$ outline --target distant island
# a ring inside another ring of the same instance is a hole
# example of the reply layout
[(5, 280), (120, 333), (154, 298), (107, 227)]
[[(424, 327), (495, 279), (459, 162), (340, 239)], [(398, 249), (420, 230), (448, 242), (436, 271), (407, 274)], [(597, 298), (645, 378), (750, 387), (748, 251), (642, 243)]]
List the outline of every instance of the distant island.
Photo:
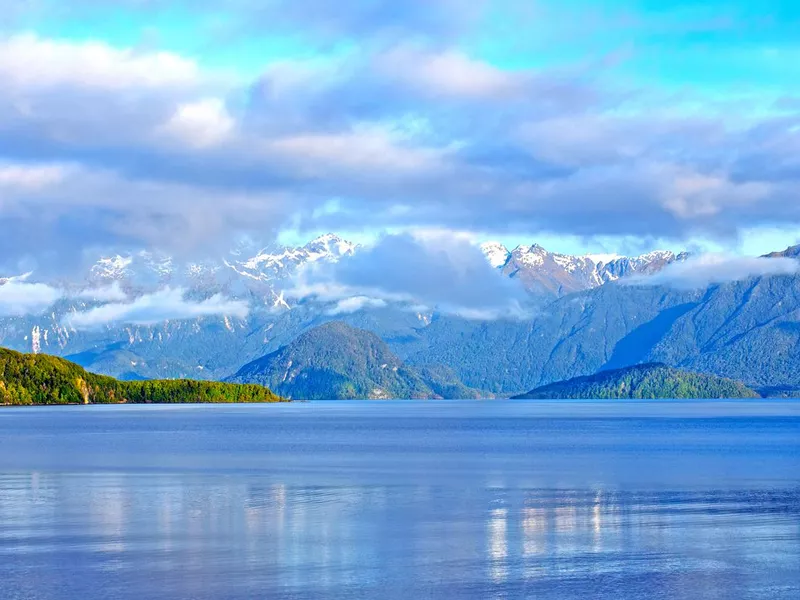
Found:
[(120, 381), (110, 377), (90, 373), (75, 363), (54, 356), (35, 354), (25, 354), (0, 348), (0, 405), (64, 405), (68, 404), (155, 403), (254, 403), (279, 402), (285, 400), (261, 385), (246, 385), (190, 380), (166, 380)]
[(599, 372), (593, 375), (574, 378), (536, 388), (514, 398), (521, 399), (722, 399), (757, 398), (761, 397), (757, 392), (736, 381), (716, 376), (681, 370), (658, 363), (652, 363)]

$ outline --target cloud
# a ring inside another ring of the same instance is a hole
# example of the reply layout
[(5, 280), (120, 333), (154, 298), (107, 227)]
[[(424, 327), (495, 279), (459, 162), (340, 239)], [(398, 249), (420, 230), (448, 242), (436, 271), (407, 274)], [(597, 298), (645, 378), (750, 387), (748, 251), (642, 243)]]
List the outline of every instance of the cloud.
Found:
[(342, 175), (368, 177), (367, 169), (378, 176), (398, 177), (430, 173), (441, 167), (444, 152), (425, 148), (405, 146), (393, 139), (389, 132), (376, 128), (371, 130), (349, 132), (344, 134), (328, 134), (296, 135), (279, 138), (267, 144), (265, 149), (279, 161), (293, 163), (301, 168), (306, 178), (316, 178), (320, 176), (334, 177)]
[(56, 88), (74, 84), (77, 80), (85, 87), (111, 90), (150, 88), (169, 86), (184, 86), (196, 83), (199, 76), (199, 69), (193, 61), (169, 52), (136, 52), (129, 49), (119, 50), (99, 41), (90, 41), (78, 43), (44, 39), (32, 34), (21, 34), (0, 39), (0, 75), (7, 90)]
[[(287, 162), (285, 173), (299, 173), (294, 165), (304, 164), (303, 173), (321, 175), (312, 186), (323, 197), (340, 197), (341, 212), (305, 214), (303, 224), (310, 229), (334, 229), (358, 223), (374, 227), (437, 227), (485, 231), (500, 234), (537, 232), (589, 236), (644, 236), (677, 239), (699, 236), (733, 239), (742, 228), (800, 221), (800, 206), (788, 201), (800, 189), (800, 183), (777, 179), (766, 171), (781, 163), (772, 157), (745, 165), (739, 157), (754, 153), (750, 139), (761, 129), (769, 154), (779, 150), (773, 144), (794, 125), (764, 117), (731, 119), (727, 107), (710, 105), (703, 113), (681, 107), (698, 99), (659, 99), (674, 107), (667, 110), (655, 107), (656, 99), (630, 90), (613, 90), (598, 81), (603, 70), (564, 72), (504, 70), (470, 57), (465, 51), (403, 45), (382, 49), (370, 55), (298, 67), (305, 75), (291, 80), (283, 70), (267, 72), (253, 91), (250, 117), (270, 115), (258, 124), (270, 133), (287, 126), (341, 131), (362, 120), (393, 128), (395, 143), (424, 157), (423, 148), (437, 161), (422, 177), (399, 161), (368, 177), (323, 167), (350, 145), (340, 133), (298, 138), (305, 141), (295, 163)], [(369, 169), (369, 145), (351, 144), (353, 171)], [(330, 143), (331, 154), (313, 153), (307, 140), (341, 140), (340, 148)], [(795, 145), (779, 152), (788, 158), (797, 154)]]
[(4, 317), (29, 315), (42, 313), (63, 297), (63, 291), (41, 283), (29, 283), (23, 278), (12, 278), (0, 279), (0, 316)]
[(232, 133), (235, 127), (235, 121), (228, 112), (223, 100), (216, 98), (208, 98), (192, 102), (180, 104), (173, 115), (163, 127), (162, 132), (167, 136), (173, 138), (178, 142), (197, 148), (204, 148), (216, 145), (226, 140)]
[(211, 316), (226, 316), (244, 318), (249, 314), (249, 308), (246, 302), (228, 299), (220, 295), (215, 295), (207, 299), (198, 301), (187, 299), (185, 290), (178, 288), (166, 288), (156, 292), (140, 296), (129, 302), (120, 302), (110, 303), (81, 312), (75, 312), (65, 318), (65, 324), (77, 330), (90, 330), (114, 324), (150, 325), (170, 320), (183, 320)]
[(233, 231), (257, 231), (264, 236), (276, 235), (276, 224), (287, 221), (294, 208), (284, 195), (224, 189), (127, 178), (110, 171), (94, 171), (75, 167), (64, 174), (61, 180), (39, 185), (30, 184), (22, 178), (23, 188), (15, 181), (15, 187), (0, 195), (0, 255), (12, 265), (29, 256), (39, 276), (51, 276), (83, 269), (87, 255), (96, 261), (98, 254), (129, 253), (140, 248), (166, 251), (177, 257), (187, 256), (195, 260), (216, 257), (230, 249)]
[[(100, 248), (215, 254), (243, 232), (268, 242), (283, 230), (383, 230), (433, 228), (483, 232), (495, 236), (546, 234), (681, 239), (696, 237), (734, 240), (743, 229), (775, 225), (800, 225), (800, 122), (789, 101), (765, 96), (753, 105), (728, 93), (724, 101), (690, 89), (678, 93), (617, 78), (617, 60), (605, 56), (543, 66), (525, 40), (496, 31), (505, 7), (493, 5), (491, 19), (481, 20), (484, 2), (362, 0), (293, 2), (232, 0), (222, 17), (216, 1), (191, 2), (200, 22), (217, 24), (202, 33), (238, 48), (259, 40), (244, 32), (276, 33), (283, 55), (252, 53), (229, 74), (204, 65), (201, 51), (186, 55), (158, 49), (158, 37), (132, 48), (100, 40), (51, 39), (25, 32), (0, 38), (0, 157), (0, 255), (13, 263), (29, 256), (54, 271)], [(164, 0), (121, 0), (108, 9), (121, 18), (167, 7), (187, 8), (189, 4)], [(91, 19), (101, 2), (78, 0), (63, 4), (59, 16)], [(524, 49), (512, 59), (491, 51), (477, 39), (491, 39)], [(784, 110), (763, 110), (762, 103)]]
[(101, 303), (120, 303), (128, 300), (128, 296), (122, 289), (119, 282), (117, 280), (111, 284), (106, 286), (81, 290), (71, 296), (80, 299), (88, 300)]
[(295, 287), (287, 292), (288, 297), (335, 303), (334, 312), (352, 312), (364, 306), (376, 306), (387, 303), (400, 303), (416, 309), (425, 306), (443, 313), (478, 319), (516, 318), (526, 315), (526, 294), (516, 281), (504, 277), (489, 265), (479, 248), (460, 236), (429, 235), (417, 238), (407, 234), (385, 236), (372, 246), (364, 248), (347, 260), (336, 263), (314, 265), (300, 272)]
[(800, 260), (781, 257), (772, 258), (731, 256), (722, 254), (707, 254), (695, 257), (691, 257), (685, 261), (672, 263), (654, 275), (629, 277), (622, 282), (627, 285), (642, 285), (657, 286), (664, 285), (680, 289), (702, 289), (714, 284), (745, 280), (754, 277), (765, 277), (781, 275), (795, 275), (800, 273)]
[(388, 82), (394, 80), (410, 88), (421, 95), (431, 97), (480, 98), (509, 99), (509, 96), (521, 94), (525, 89), (525, 78), (497, 68), (487, 63), (473, 59), (461, 52), (452, 49), (434, 52), (406, 46), (399, 46), (377, 56), (375, 60), (375, 71)]
[(387, 302), (382, 299), (371, 298), (364, 296), (355, 296), (339, 300), (334, 307), (328, 310), (327, 314), (332, 315), (351, 314), (367, 308), (382, 308), (387, 306)]
[(67, 176), (69, 168), (63, 165), (31, 165), (9, 164), (0, 164), (0, 189), (8, 193), (19, 192), (34, 192), (48, 189), (61, 183)]

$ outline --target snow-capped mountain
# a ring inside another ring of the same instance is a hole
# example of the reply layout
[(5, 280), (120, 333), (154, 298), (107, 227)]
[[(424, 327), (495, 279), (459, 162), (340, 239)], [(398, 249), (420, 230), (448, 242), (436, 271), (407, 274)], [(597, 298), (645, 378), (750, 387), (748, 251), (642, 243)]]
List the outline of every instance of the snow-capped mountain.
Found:
[(232, 257), (223, 261), (225, 266), (243, 277), (264, 282), (284, 279), (294, 273), (303, 265), (321, 261), (335, 262), (354, 254), (358, 246), (333, 234), (326, 234), (315, 239), (301, 247), (266, 248), (249, 258)]
[(169, 283), (174, 273), (173, 259), (166, 255), (153, 253), (145, 251), (123, 255), (119, 254), (100, 258), (90, 269), (88, 280), (93, 283), (100, 284), (115, 281), (119, 282), (134, 281), (140, 284)]
[[(158, 284), (169, 284), (192, 288), (217, 288), (237, 296), (246, 290), (250, 293), (263, 296), (267, 305), (279, 298), (281, 284), (305, 265), (317, 262), (336, 262), (354, 256), (359, 246), (333, 234), (325, 234), (299, 247), (266, 247), (256, 251), (239, 248), (218, 260), (180, 264), (168, 256), (142, 252), (100, 258), (91, 268), (88, 279), (95, 284), (116, 281), (133, 288)], [(613, 254), (592, 254), (577, 256), (549, 252), (538, 244), (518, 246), (511, 251), (499, 242), (487, 242), (480, 246), (490, 265), (510, 277), (519, 279), (531, 294), (551, 297), (593, 288), (633, 274), (650, 274), (685, 256), (668, 251), (657, 251), (632, 258)]]
[[(163, 254), (145, 251), (114, 254), (98, 258), (88, 269), (85, 276), (57, 282), (66, 294), (43, 314), (0, 317), (0, 345), (19, 350), (80, 357), (81, 362), (100, 371), (120, 375), (131, 373), (148, 377), (165, 376), (214, 377), (227, 371), (228, 365), (214, 358), (216, 345), (223, 354), (232, 354), (230, 348), (261, 348), (277, 335), (276, 319), (291, 308), (282, 291), (291, 285), (289, 279), (306, 263), (335, 262), (352, 255), (358, 246), (330, 233), (319, 237), (300, 247), (269, 247), (257, 250), (238, 248), (215, 260), (181, 262)], [(249, 317), (241, 318), (222, 314), (182, 320), (169, 320), (153, 325), (112, 324), (92, 330), (76, 330), (71, 325), (70, 316), (107, 303), (126, 302), (167, 288), (183, 290), (192, 301), (200, 302), (219, 294), (226, 299), (245, 301), (252, 308)], [(0, 277), (0, 287), (22, 277)]]
[(481, 249), (492, 267), (497, 268), (504, 267), (510, 258), (511, 254), (507, 248), (502, 243), (492, 241), (481, 244)]
[(566, 294), (594, 288), (634, 274), (650, 274), (658, 271), (673, 261), (686, 259), (686, 254), (676, 254), (670, 251), (656, 251), (634, 257), (628, 257), (612, 254), (591, 254), (579, 256), (552, 253), (537, 244), (529, 245), (520, 245), (510, 252), (504, 245), (497, 242), (487, 242), (480, 247), (491, 265), (510, 277), (519, 279), (530, 293), (547, 297), (559, 297)]
[[(95, 371), (125, 377), (182, 377), (217, 378), (229, 375), (246, 361), (276, 349), (311, 324), (331, 318), (328, 306), (313, 302), (293, 301), (283, 294), (295, 284), (293, 277), (304, 265), (343, 261), (359, 252), (359, 246), (330, 233), (298, 247), (266, 247), (240, 246), (216, 259), (192, 262), (149, 251), (115, 253), (96, 259), (83, 276), (58, 284), (66, 292), (54, 305), (42, 314), (0, 317), (0, 345), (15, 349), (68, 356)], [(511, 251), (499, 243), (489, 243), (481, 246), (489, 264), (506, 275), (521, 280), (536, 302), (548, 301), (568, 293), (594, 288), (634, 273), (651, 273), (682, 257), (669, 252), (656, 252), (636, 257), (609, 255), (572, 256), (548, 252), (539, 245), (520, 246)], [(251, 310), (245, 318), (219, 313), (204, 316), (169, 319), (150, 325), (120, 321), (93, 328), (73, 328), (71, 316), (105, 304), (128, 303), (167, 288), (183, 290), (191, 302), (203, 302), (215, 297), (247, 303)], [(364, 308), (346, 316), (355, 322), (390, 332), (424, 329), (436, 323), (432, 313), (417, 314), (400, 307), (387, 306), (381, 309)], [(0, 287), (16, 278), (0, 278)]]
[(304, 265), (317, 262), (335, 262), (354, 254), (358, 246), (333, 234), (325, 234), (300, 247), (288, 247), (268, 246), (255, 251), (240, 247), (217, 259), (181, 263), (166, 255), (142, 251), (101, 257), (91, 267), (87, 276), (87, 283), (98, 287), (117, 282), (127, 289), (139, 290), (168, 285), (197, 290), (222, 291), (234, 296), (241, 296), (244, 292), (264, 296), (266, 303), (279, 297), (281, 291), (276, 289), (277, 282), (288, 278)]
[[(27, 315), (8, 309), (0, 320), (0, 347), (65, 356), (93, 371), (125, 378), (174, 378), (221, 379), (234, 374), (242, 365), (278, 350), (309, 329), (335, 319), (378, 334), (398, 356), (411, 365), (444, 365), (468, 385), (505, 395), (561, 379), (644, 362), (665, 362), (740, 379), (751, 378), (754, 386), (794, 392), (800, 388), (798, 370), (785, 368), (800, 361), (800, 276), (754, 277), (701, 289), (607, 285), (630, 275), (652, 273), (687, 255), (661, 251), (631, 257), (595, 254), (576, 256), (552, 253), (537, 245), (524, 245), (510, 250), (496, 242), (483, 245), (486, 261), (501, 273), (525, 283), (545, 309), (517, 319), (471, 320), (432, 311), (423, 313), (389, 302), (371, 306), (367, 304), (350, 312), (334, 312), (322, 301), (286, 301), (280, 293), (294, 283), (289, 274), (310, 261), (345, 261), (360, 249), (336, 236), (324, 236), (299, 248), (239, 249), (216, 260), (189, 264), (146, 253), (114, 254), (97, 261), (81, 280), (67, 282), (59, 299), (42, 311)], [(234, 316), (223, 311), (173, 313), (153, 321), (109, 320), (101, 327), (73, 327), (68, 316), (101, 307), (103, 315), (147, 298), (147, 290), (160, 289), (158, 285), (137, 287), (146, 278), (170, 282), (162, 287), (186, 287), (191, 305), (228, 297), (247, 301), (251, 311)], [(0, 278), (0, 305), (12, 306), (24, 284), (41, 285), (34, 275), (1, 273)], [(800, 258), (800, 246), (767, 256)], [(47, 292), (37, 286), (25, 294)]]

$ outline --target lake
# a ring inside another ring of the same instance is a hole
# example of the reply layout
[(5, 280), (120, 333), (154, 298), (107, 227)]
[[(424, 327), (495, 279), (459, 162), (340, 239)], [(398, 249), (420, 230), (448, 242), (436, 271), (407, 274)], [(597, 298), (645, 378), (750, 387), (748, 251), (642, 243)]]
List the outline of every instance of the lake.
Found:
[(0, 597), (7, 600), (84, 599), (252, 599), (585, 598), (800, 599), (800, 402), (726, 402), (422, 401), (418, 402), (324, 402), (235, 406), (110, 406), (0, 409)]

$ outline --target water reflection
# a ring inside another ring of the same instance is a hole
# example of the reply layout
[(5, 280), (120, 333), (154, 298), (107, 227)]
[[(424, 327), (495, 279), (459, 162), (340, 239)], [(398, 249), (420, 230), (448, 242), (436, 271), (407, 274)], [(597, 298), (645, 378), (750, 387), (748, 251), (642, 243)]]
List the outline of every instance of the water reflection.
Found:
[[(206, 598), (244, 598), (264, 589), (295, 597), (349, 597), (355, 591), (397, 598), (421, 589), (460, 592), (557, 594), (567, 593), (576, 582), (608, 580), (624, 587), (652, 577), (679, 597), (691, 587), (701, 597), (759, 597), (759, 590), (772, 590), (772, 597), (789, 597), (796, 591), (800, 560), (800, 490), (629, 493), (604, 490), (481, 489), (466, 495), (434, 486), (312, 487), (253, 481), (249, 477), (169, 476), (125, 474), (54, 474), (34, 473), (0, 476), (0, 560), (4, 590), (39, 599), (63, 597), (64, 589), (87, 593), (101, 585), (113, 599), (160, 596)], [(594, 597), (605, 597), (606, 592), (595, 590)]]
[(508, 576), (508, 568), (507, 564), (508, 550), (508, 533), (507, 528), (508, 510), (504, 508), (491, 509), (488, 525), (488, 552), (490, 563), (490, 578), (496, 583), (501, 583), (505, 582)]
[(737, 406), (736, 411), (714, 404), (701, 409), (657, 405), (642, 419), (639, 407), (581, 406), (578, 418), (574, 406), (505, 403), (311, 404), (258, 407), (81, 409), (74, 411), (25, 410), (0, 412), (0, 439), (16, 452), (0, 453), (0, 599), (49, 600), (100, 596), (120, 600), (160, 597), (197, 600), (261, 598), (546, 598), (689, 598), (798, 599), (800, 595), (800, 406)]

